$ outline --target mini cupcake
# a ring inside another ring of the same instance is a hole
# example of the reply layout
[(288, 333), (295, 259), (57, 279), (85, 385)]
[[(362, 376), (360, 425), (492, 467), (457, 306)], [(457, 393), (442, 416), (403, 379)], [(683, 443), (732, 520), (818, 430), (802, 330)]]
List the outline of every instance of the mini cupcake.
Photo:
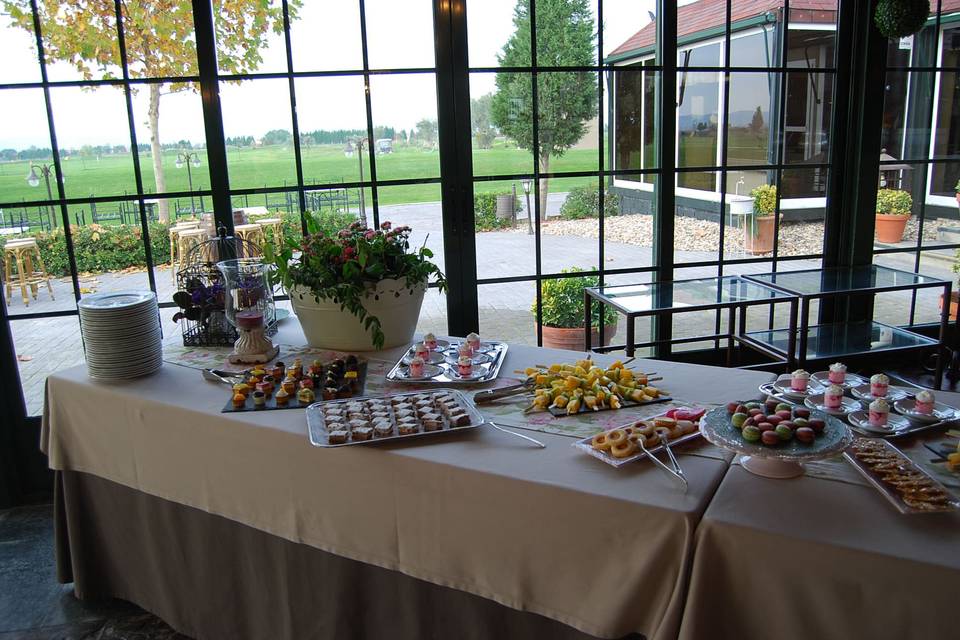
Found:
[(264, 369), (258, 367), (250, 370), (250, 376), (255, 377), (261, 379), (268, 374)]
[(481, 341), (480, 337), (477, 333), (473, 332), (466, 336), (466, 343), (470, 345), (473, 350), (478, 351), (481, 345)]
[(421, 342), (416, 345), (414, 349), (414, 353), (415, 357), (419, 357), (425, 361), (429, 359), (430, 355), (430, 349), (426, 344)]
[(276, 405), (279, 407), (283, 407), (288, 405), (290, 398), (290, 394), (281, 388), (277, 393), (275, 397)]
[(847, 368), (844, 364), (837, 362), (829, 366), (828, 379), (830, 383), (837, 384), (844, 384)]
[(301, 389), (314, 389), (314, 383), (312, 377), (304, 377), (299, 381), (299, 385)]
[(241, 393), (235, 393), (232, 397), (232, 403), (235, 408), (240, 408), (244, 407), (246, 400), (246, 396)]
[(437, 337), (432, 333), (428, 333), (423, 337), (423, 342), (427, 347), (431, 351), (435, 351), (438, 346)]
[(458, 372), (461, 377), (468, 377), (472, 375), (473, 371), (473, 363), (471, 358), (467, 356), (461, 356), (457, 362)]
[(791, 382), (790, 380), (791, 389), (798, 392), (806, 392), (809, 382), (810, 374), (802, 369), (798, 369), (791, 374)]
[(289, 369), (288, 375), (292, 374), (296, 378), (298, 379), (302, 376), (303, 370), (302, 360), (300, 358), (296, 358), (292, 364)]
[(258, 390), (253, 393), (253, 400), (255, 408), (264, 408), (266, 404), (266, 396), (263, 392)]
[(917, 413), (930, 414), (934, 411), (935, 398), (934, 394), (926, 389), (916, 394), (915, 399), (915, 410)]
[(297, 385), (297, 381), (295, 378), (287, 376), (289, 377), (285, 378), (282, 384), (282, 389), (288, 393), (288, 394), (292, 394), (296, 392)]
[(419, 378), (424, 376), (424, 367), (425, 363), (422, 357), (417, 356), (412, 359), (410, 363), (409, 368), (410, 376), (415, 378)]
[(306, 388), (302, 388), (297, 392), (297, 396), (298, 400), (301, 405), (307, 405), (313, 403), (315, 400), (315, 395), (312, 389)]
[(284, 377), (284, 369), (282, 363), (276, 363), (270, 370), (270, 375), (276, 380), (282, 380)]
[(323, 368), (322, 363), (318, 360), (314, 360), (309, 367), (308, 371), (310, 375), (318, 375), (322, 372)]
[(824, 394), (824, 404), (827, 408), (834, 409), (840, 408), (842, 404), (842, 398), (844, 394), (844, 389), (836, 384), (831, 384)]
[(889, 379), (885, 374), (880, 373), (873, 375), (870, 379), (870, 394), (878, 398), (886, 396), (888, 392), (889, 383)]
[(886, 425), (888, 421), (888, 416), (890, 408), (888, 402), (881, 397), (876, 399), (870, 403), (868, 416), (869, 424), (876, 427), (881, 427)]
[(261, 382), (256, 385), (257, 392), (262, 393), (265, 397), (269, 397), (272, 395), (273, 387), (271, 383), (265, 382)]
[(244, 383), (240, 383), (233, 385), (233, 394), (243, 395), (245, 398), (251, 391), (251, 387)]

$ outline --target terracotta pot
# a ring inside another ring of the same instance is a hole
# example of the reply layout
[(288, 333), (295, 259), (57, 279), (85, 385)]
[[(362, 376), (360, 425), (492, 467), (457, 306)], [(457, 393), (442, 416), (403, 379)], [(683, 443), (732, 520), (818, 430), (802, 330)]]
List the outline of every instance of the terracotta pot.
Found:
[[(954, 322), (957, 318), (958, 308), (960, 305), (960, 292), (951, 292), (949, 315), (949, 320)], [(943, 305), (943, 294), (940, 294), (939, 303), (939, 309), (942, 313)]]
[(960, 206), (960, 192), (957, 192), (955, 195), (956, 199), (958, 203), (958, 206)]
[(884, 243), (896, 243), (901, 242), (906, 224), (910, 217), (909, 215), (886, 214), (876, 213), (876, 221), (875, 234), (878, 241)]
[[(327, 299), (317, 299), (307, 290), (295, 285), (289, 293), (292, 306), (307, 339), (309, 346), (344, 351), (369, 351), (374, 349), (370, 332), (366, 330), (356, 316), (348, 311), (341, 310), (339, 304)], [(398, 280), (388, 279), (377, 283), (376, 287), (371, 289), (363, 303), (366, 311), (380, 319), (385, 338), (384, 349), (402, 345), (411, 341), (416, 327), (426, 287), (424, 283), (412, 288), (407, 288), (405, 279)]]
[(774, 223), (775, 217), (772, 215), (755, 217), (755, 226), (756, 236), (752, 231), (749, 224), (744, 227), (744, 246), (746, 251), (754, 255), (769, 253), (773, 252), (774, 240)]
[[(584, 328), (563, 328), (542, 326), (543, 347), (583, 352), (585, 351)], [(617, 324), (609, 324), (604, 327), (602, 346), (608, 346), (617, 331)], [(591, 344), (595, 346), (600, 346), (599, 332), (597, 329), (592, 329)]]

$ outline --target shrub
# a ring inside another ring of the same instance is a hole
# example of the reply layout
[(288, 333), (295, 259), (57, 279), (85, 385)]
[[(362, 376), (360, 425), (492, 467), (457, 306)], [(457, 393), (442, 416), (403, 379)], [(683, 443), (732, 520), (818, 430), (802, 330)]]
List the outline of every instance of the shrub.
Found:
[[(583, 328), (584, 315), (583, 288), (598, 286), (598, 278), (594, 276), (575, 276), (561, 279), (551, 279), (543, 281), (541, 293), (542, 321), (543, 326), (563, 328)], [(615, 310), (604, 305), (594, 304), (592, 308), (592, 326), (599, 326), (602, 311), (603, 325), (615, 324), (617, 318)], [(583, 269), (576, 267), (562, 270), (562, 273), (581, 273)], [(536, 302), (534, 301), (530, 311), (536, 315)]]
[(880, 214), (901, 215), (907, 216), (911, 215), (913, 202), (911, 195), (907, 192), (902, 190), (888, 189), (878, 189), (877, 196), (876, 213)]
[[(599, 188), (594, 185), (571, 188), (560, 210), (560, 218), (568, 220), (572, 220), (599, 217)], [(604, 190), (604, 217), (618, 216), (620, 202), (617, 194), (608, 189)]]
[[(477, 231), (492, 231), (500, 229), (511, 228), (513, 225), (513, 220), (509, 219), (501, 219), (496, 216), (496, 202), (497, 196), (504, 195), (512, 195), (512, 192), (501, 192), (497, 193), (474, 193), (474, 204), (475, 226)], [(514, 203), (516, 213), (522, 211), (519, 196)]]
[[(307, 212), (314, 220), (322, 234), (331, 236), (357, 219), (355, 214), (338, 210), (325, 210), (318, 212)], [(302, 239), (302, 229), (300, 215), (296, 212), (280, 212), (279, 217), (281, 218), (284, 238)], [(250, 221), (255, 222), (264, 218), (274, 218), (278, 215), (275, 211), (271, 213), (250, 216)]]
[(762, 215), (773, 215), (776, 209), (777, 187), (774, 185), (761, 185), (753, 189), (750, 194), (754, 199), (754, 213)]

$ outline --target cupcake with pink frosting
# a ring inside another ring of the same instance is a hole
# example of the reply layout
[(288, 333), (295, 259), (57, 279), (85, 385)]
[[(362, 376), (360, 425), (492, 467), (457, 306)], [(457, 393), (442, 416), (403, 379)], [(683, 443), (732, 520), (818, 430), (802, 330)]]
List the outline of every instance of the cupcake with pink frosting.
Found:
[(872, 396), (879, 398), (887, 396), (889, 385), (889, 379), (884, 373), (878, 373), (870, 377), (870, 392)]
[(802, 369), (797, 369), (791, 375), (791, 390), (799, 392), (805, 392), (808, 387), (810, 377), (809, 373)]
[(923, 414), (929, 414), (933, 413), (935, 401), (935, 397), (933, 393), (926, 390), (924, 390), (917, 393), (915, 397), (915, 412)]
[(843, 363), (838, 362), (830, 365), (828, 373), (828, 379), (830, 383), (837, 384), (844, 384), (847, 368)]
[(473, 371), (473, 363), (471, 358), (467, 356), (461, 356), (457, 361), (458, 372), (461, 377), (468, 377), (472, 375)]
[(416, 345), (414, 349), (414, 356), (422, 359), (425, 361), (429, 359), (430, 355), (430, 349), (425, 343), (421, 342)]
[(888, 402), (882, 398), (877, 398), (869, 404), (868, 420), (870, 425), (876, 427), (882, 427), (887, 425), (890, 408)]
[(842, 400), (844, 393), (843, 388), (836, 384), (831, 384), (824, 393), (824, 405), (830, 409), (839, 409), (842, 405)]

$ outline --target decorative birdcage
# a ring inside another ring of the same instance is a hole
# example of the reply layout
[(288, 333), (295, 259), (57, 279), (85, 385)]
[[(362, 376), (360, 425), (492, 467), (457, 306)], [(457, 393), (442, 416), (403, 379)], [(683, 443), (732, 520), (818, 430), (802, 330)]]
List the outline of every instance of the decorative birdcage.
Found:
[[(216, 265), (221, 260), (261, 256), (260, 248), (255, 244), (239, 237), (227, 236), (225, 228), (220, 226), (217, 237), (200, 242), (188, 250), (183, 261), (186, 266), (177, 272), (177, 290), (172, 299), (181, 308), (174, 316), (174, 320), (182, 324), (183, 346), (233, 346), (238, 337), (237, 329), (229, 323), (225, 315), (226, 295), (224, 277)], [(265, 319), (268, 335), (274, 335), (277, 331), (276, 315)]]

